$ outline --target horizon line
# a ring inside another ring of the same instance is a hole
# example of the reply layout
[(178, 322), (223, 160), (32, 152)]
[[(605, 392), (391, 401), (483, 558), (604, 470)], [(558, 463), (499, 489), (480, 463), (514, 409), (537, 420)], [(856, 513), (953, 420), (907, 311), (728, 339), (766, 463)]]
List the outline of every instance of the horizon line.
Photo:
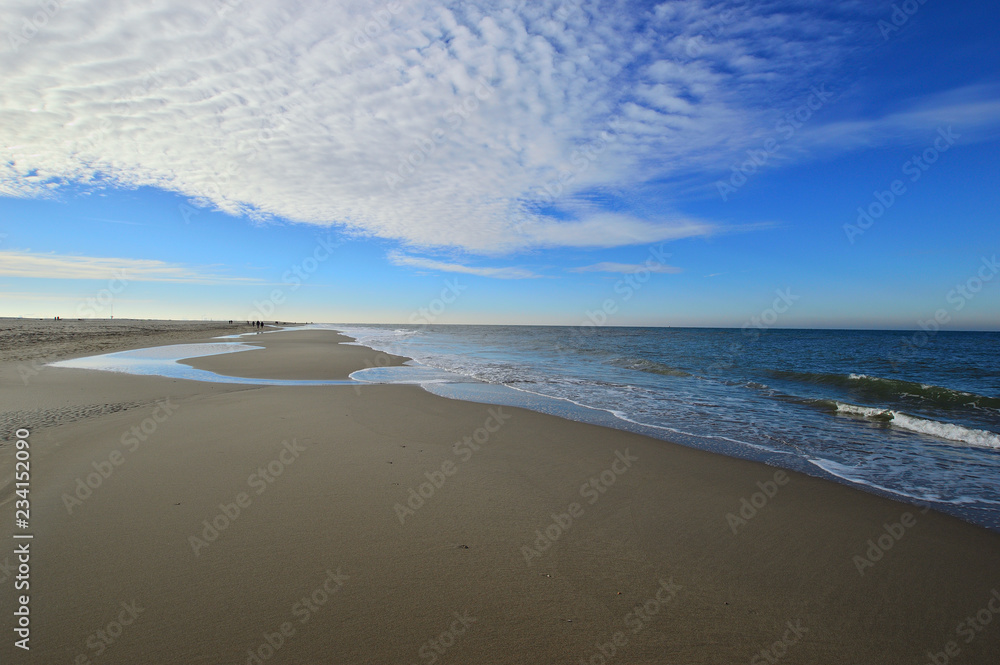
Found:
[[(918, 328), (821, 327), (759, 326), (675, 325), (617, 325), (609, 324), (599, 325), (583, 323), (578, 324), (522, 323), (499, 324), (495, 323), (417, 323), (395, 322), (360, 322), (290, 321), (262, 320), (266, 324), (270, 321), (275, 321), (275, 325), (384, 326), (405, 326), (420, 327), (443, 326), (520, 327), (587, 328), (617, 328), (711, 330), (743, 330), (749, 328), (763, 332), (783, 330), (788, 331), (847, 331), (870, 332), (922, 332), (930, 334), (978, 332), (983, 333), (1000, 333), (1000, 324), (995, 328), (956, 328), (929, 330)], [(61, 317), (59, 321), (161, 321), (229, 324), (229, 319), (141, 318), (119, 317), (114, 319), (106, 317)], [(0, 316), (0, 319), (52, 321), (56, 317)], [(234, 325), (247, 319), (232, 319)]]

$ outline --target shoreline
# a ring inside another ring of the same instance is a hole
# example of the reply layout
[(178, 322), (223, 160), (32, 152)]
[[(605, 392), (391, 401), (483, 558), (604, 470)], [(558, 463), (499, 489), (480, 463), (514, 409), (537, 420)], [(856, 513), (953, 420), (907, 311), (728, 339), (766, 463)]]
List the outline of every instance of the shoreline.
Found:
[[(96, 655), (86, 642), (134, 600), (143, 611), (106, 649), (114, 662), (245, 662), (276, 634), (282, 642), (272, 662), (419, 662), (428, 642), (451, 630), (446, 660), (579, 662), (614, 644), (619, 662), (747, 663), (789, 635), (782, 662), (917, 662), (955, 642), (964, 663), (989, 662), (1000, 646), (996, 622), (965, 643), (954, 626), (985, 606), (1000, 583), (1000, 537), (986, 529), (821, 479), (634, 434), (521, 409), (445, 399), (411, 386), (257, 387), (47, 367), (23, 386), (11, 362), (0, 364), (5, 410), (12, 405), (48, 409), (134, 402), (136, 406), (112, 412), (81, 412), (78, 420), (32, 426), (34, 529), (34, 658), (72, 662), (77, 654)], [(308, 379), (341, 377), (348, 369), (380, 364), (379, 352), (338, 343), (325, 331), (269, 333), (264, 350), (195, 359), (203, 370), (231, 369)], [(109, 463), (113, 472), (69, 511), (64, 497)], [(127, 433), (149, 421), (153, 431), (133, 447)], [(0, 493), (4, 525), (12, 524), (13, 503)]]
[[(776, 468), (800, 473), (924, 510), (931, 509), (999, 534), (1000, 525), (984, 524), (947, 502), (926, 500), (872, 483), (836, 474), (814, 460), (805, 465), (800, 459), (777, 451), (753, 452), (714, 444), (685, 442), (664, 433), (664, 428), (627, 419), (608, 409), (581, 404), (568, 399), (549, 396), (506, 386), (484, 383), (471, 379), (474, 383), (442, 384), (419, 384), (420, 388), (439, 397), (479, 404), (524, 408), (563, 419), (641, 435), (673, 445), (679, 445), (731, 458), (762, 463)], [(240, 355), (236, 352), (223, 351), (212, 355), (176, 359), (177, 365), (219, 377), (190, 375), (186, 372), (161, 374), (170, 378), (217, 383), (231, 383), (226, 378), (249, 379), (244, 385), (280, 385), (283, 380), (290, 384), (330, 381), (330, 385), (357, 380), (351, 376), (355, 370), (402, 368), (411, 358), (366, 346), (339, 329), (294, 324), (287, 327), (270, 326), (263, 332), (320, 331), (334, 335), (328, 341), (339, 345), (336, 355), (320, 355), (325, 345), (316, 346), (300, 363), (276, 368), (260, 354)], [(252, 330), (226, 335), (245, 345), (266, 349), (276, 338), (259, 336), (260, 331)], [(109, 352), (137, 350), (131, 342)], [(368, 352), (377, 354), (375, 360), (359, 360), (368, 356)], [(280, 343), (293, 347), (300, 342), (289, 340)], [(410, 385), (385, 381), (374, 385)], [(172, 338), (163, 344), (184, 340)]]

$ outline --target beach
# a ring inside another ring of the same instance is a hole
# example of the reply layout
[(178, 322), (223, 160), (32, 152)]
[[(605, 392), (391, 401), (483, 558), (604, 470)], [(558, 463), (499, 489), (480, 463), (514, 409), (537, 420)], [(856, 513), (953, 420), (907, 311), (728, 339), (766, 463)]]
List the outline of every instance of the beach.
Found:
[(129, 319), (104, 320), (86, 319), (34, 319), (0, 318), (0, 361), (26, 361), (31, 365), (39, 365), (56, 360), (184, 341), (201, 336), (206, 337), (251, 332), (253, 328), (244, 322), (200, 321), (153, 321)]
[[(48, 367), (39, 362), (166, 343), (206, 342), (231, 326), (144, 324), (135, 331), (97, 329), (60, 341), (50, 322), (37, 322), (39, 343), (5, 345), (0, 371), (3, 436), (0, 453), (3, 586), (3, 662), (28, 663), (779, 663), (995, 663), (1000, 641), (1000, 535), (950, 516), (784, 469), (518, 408), (447, 399), (404, 385), (254, 386)], [(401, 364), (406, 359), (346, 343), (351, 339), (327, 330), (289, 330), (242, 338), (263, 349), (189, 360), (193, 367), (233, 377), (340, 381), (361, 368)], [(18, 432), (30, 446), (30, 529), (15, 529), (14, 465)], [(21, 593), (30, 593), (30, 651), (13, 646)], [(15, 548), (30, 542), (30, 590), (14, 591)]]

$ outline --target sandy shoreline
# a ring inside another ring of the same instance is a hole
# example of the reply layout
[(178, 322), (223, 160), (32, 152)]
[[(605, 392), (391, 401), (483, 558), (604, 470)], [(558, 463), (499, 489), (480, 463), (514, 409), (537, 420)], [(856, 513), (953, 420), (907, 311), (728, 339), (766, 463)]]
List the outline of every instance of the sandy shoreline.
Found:
[(36, 319), (0, 318), (0, 362), (14, 361), (27, 362), (29, 367), (36, 368), (42, 364), (68, 358), (106, 353), (186, 341), (198, 337), (210, 337), (248, 332), (254, 330), (244, 322), (194, 321), (163, 321), (120, 319), (110, 320), (80, 319), (64, 319), (59, 321)]
[[(13, 648), (14, 591), (9, 578), (2, 585), (3, 663), (432, 663), (564, 663), (925, 663), (936, 653), (956, 663), (994, 663), (1000, 644), (1000, 536), (969, 524), (811, 477), (535, 412), (442, 399), (413, 386), (254, 387), (46, 367), (22, 382), (16, 361), (0, 363), (3, 475), (12, 467), (13, 429), (31, 429), (31, 652)], [(268, 378), (337, 379), (364, 367), (386, 364), (385, 354), (337, 343), (344, 338), (328, 331), (288, 331), (249, 340), (265, 350), (194, 359), (187, 364), (219, 373)], [(9, 543), (14, 517), (13, 486), (0, 489), (2, 532)], [(189, 341), (206, 331), (178, 331), (173, 341)], [(147, 339), (118, 340), (145, 347)]]

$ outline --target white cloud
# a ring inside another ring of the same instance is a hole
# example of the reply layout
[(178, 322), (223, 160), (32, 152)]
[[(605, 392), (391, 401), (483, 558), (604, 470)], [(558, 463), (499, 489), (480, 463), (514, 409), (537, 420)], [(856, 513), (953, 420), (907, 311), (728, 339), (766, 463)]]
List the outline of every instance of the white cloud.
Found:
[(633, 216), (614, 213), (598, 213), (589, 215), (579, 221), (540, 222), (536, 220), (523, 224), (518, 230), (532, 246), (549, 247), (603, 248), (627, 245), (647, 244), (696, 236), (711, 235), (715, 230), (713, 226), (704, 222), (683, 220), (656, 223), (638, 219)]
[(803, 132), (801, 143), (810, 148), (829, 148), (840, 150), (884, 144), (904, 139), (914, 141), (933, 140), (938, 129), (954, 128), (955, 134), (962, 142), (972, 142), (996, 137), (1000, 116), (1000, 87), (994, 86), (979, 85), (965, 87), (915, 100), (904, 109), (875, 118), (843, 120), (808, 127)]
[(450, 272), (502, 279), (524, 279), (537, 278), (542, 276), (527, 269), (515, 267), (482, 267), (472, 266), (407, 255), (400, 252), (390, 252), (388, 258), (394, 265), (406, 266), (441, 272)]
[(602, 262), (596, 264), (574, 268), (572, 272), (608, 272), (615, 273), (630, 274), (642, 271), (648, 271), (653, 273), (674, 274), (682, 272), (681, 268), (660, 263), (636, 264), (631, 264), (612, 262)]
[[(774, 111), (794, 103), (851, 49), (854, 32), (801, 2), (776, 13), (768, 4), (736, 2), (731, 21), (722, 21), (716, 2), (680, 0), (649, 9), (623, 0), (511, 0), (447, 3), (411, 0), (382, 4), (359, 0), (180, 0), (64, 2), (30, 38), (13, 49), (11, 40), (43, 6), (35, 0), (2, 0), (4, 7), (0, 49), (0, 196), (53, 196), (63, 182), (162, 187), (228, 212), (342, 227), (355, 233), (394, 239), (412, 247), (454, 248), (484, 254), (557, 246), (596, 248), (655, 242), (714, 232), (712, 224), (597, 209), (578, 214), (581, 203), (606, 194), (625, 195), (645, 183), (701, 170), (723, 169), (774, 126)], [(851, 142), (857, 127), (815, 128), (814, 143)], [(897, 123), (910, 132), (938, 118), (901, 111)]]
[(7, 250), (0, 252), (0, 275), (31, 278), (108, 280), (118, 278), (128, 281), (165, 282), (204, 284), (229, 284), (256, 285), (264, 282), (251, 278), (217, 275), (206, 269), (198, 269), (178, 264), (152, 260), (61, 255), (52, 253), (35, 253), (27, 251)]

